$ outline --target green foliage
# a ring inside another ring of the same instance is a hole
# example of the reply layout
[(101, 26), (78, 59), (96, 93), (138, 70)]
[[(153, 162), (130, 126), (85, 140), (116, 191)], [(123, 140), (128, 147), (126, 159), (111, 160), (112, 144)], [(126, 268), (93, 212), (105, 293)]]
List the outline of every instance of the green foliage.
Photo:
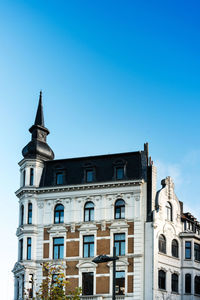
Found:
[[(66, 285), (69, 285), (69, 282), (66, 280), (64, 272), (64, 268), (60, 265), (59, 266), (51, 265), (48, 263), (43, 263), (43, 273), (45, 277), (45, 278), (41, 284), (38, 291), (36, 295), (36, 299), (39, 300), (80, 300), (81, 288), (77, 287), (70, 295), (66, 296), (65, 293), (65, 289)], [(27, 299), (29, 298), (24, 298)]]

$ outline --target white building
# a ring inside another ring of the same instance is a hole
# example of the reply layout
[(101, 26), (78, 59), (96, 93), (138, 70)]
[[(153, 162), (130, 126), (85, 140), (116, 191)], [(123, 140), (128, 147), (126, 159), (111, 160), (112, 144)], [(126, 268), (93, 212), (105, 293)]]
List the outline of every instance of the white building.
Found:
[[(116, 272), (116, 292), (119, 299), (149, 300), (154, 299), (200, 299), (200, 294), (194, 298), (194, 280), (198, 281), (200, 277), (199, 250), (199, 232), (194, 233), (194, 228), (199, 231), (199, 224), (188, 215), (182, 213), (182, 206), (175, 196), (172, 181), (168, 177), (163, 183), (163, 187), (156, 195), (156, 171), (151, 162), (148, 155), (148, 145), (145, 144), (144, 150), (136, 152), (66, 159), (54, 160), (53, 152), (46, 142), (46, 137), (49, 132), (44, 125), (42, 102), (41, 94), (34, 125), (30, 129), (32, 140), (23, 150), (23, 160), (19, 163), (20, 167), (21, 184), (16, 194), (19, 199), (19, 226), (17, 230), (17, 236), (19, 241), (18, 260), (13, 270), (15, 281), (15, 293), (14, 300), (23, 299), (23, 291), (28, 292), (30, 299), (34, 296), (43, 278), (41, 263), (48, 261), (57, 264), (64, 263), (67, 278), (70, 283), (66, 290), (67, 294), (77, 286), (82, 286), (83, 298), (91, 299), (112, 299), (112, 263), (95, 264), (92, 260), (95, 256), (102, 254), (111, 255), (115, 245), (118, 257)], [(191, 292), (185, 296), (185, 274), (191, 274)], [(178, 290), (172, 292), (171, 279), (171, 274), (178, 274)], [(178, 244), (178, 257), (172, 256), (170, 251), (173, 238)], [(191, 259), (185, 259), (185, 242), (190, 242)], [(165, 240), (160, 242), (163, 248), (166, 240), (166, 251), (158, 247), (158, 242), (161, 237)], [(194, 224), (192, 233), (188, 224)], [(160, 275), (158, 284), (158, 271)], [(166, 209), (169, 215), (166, 216)]]

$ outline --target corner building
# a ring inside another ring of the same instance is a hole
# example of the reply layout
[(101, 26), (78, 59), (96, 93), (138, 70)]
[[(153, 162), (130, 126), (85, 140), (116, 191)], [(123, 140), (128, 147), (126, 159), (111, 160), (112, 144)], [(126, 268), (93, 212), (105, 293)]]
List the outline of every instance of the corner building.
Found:
[(52, 263), (64, 265), (67, 279), (70, 283), (66, 288), (66, 295), (77, 286), (82, 287), (82, 297), (91, 300), (112, 299), (112, 262), (96, 265), (91, 259), (102, 254), (111, 255), (115, 244), (119, 259), (116, 265), (116, 287), (117, 299), (143, 299), (149, 292), (145, 286), (145, 238), (146, 223), (151, 221), (151, 213), (156, 191), (155, 184), (155, 171), (148, 156), (148, 145), (144, 144), (144, 150), (136, 152), (76, 158), (54, 160), (54, 154), (48, 144), (46, 139), (49, 132), (44, 123), (41, 93), (34, 125), (29, 130), (32, 136), (31, 140), (24, 148), (22, 152), (24, 158), (19, 162), (20, 170), (20, 187), (16, 193), (19, 200), (19, 226), (16, 233), (19, 241), (18, 260), (13, 269), (15, 281), (15, 300), (23, 299), (23, 291), (27, 292), (30, 299), (35, 296), (39, 286), (43, 279), (42, 263), (47, 261)]
[(14, 300), (22, 300), (24, 290), (30, 299), (34, 297), (44, 277), (41, 263), (46, 262), (57, 265), (62, 264), (65, 269), (67, 279), (70, 284), (66, 286), (66, 295), (79, 286), (83, 289), (81, 299), (90, 300), (112, 300), (112, 262), (96, 264), (92, 261), (95, 256), (103, 255), (113, 256), (113, 246), (116, 246), (116, 253), (119, 258), (116, 264), (116, 300), (129, 300), (200, 300), (200, 223), (189, 212), (183, 213), (183, 204), (176, 196), (172, 179), (168, 177), (162, 180), (160, 190), (156, 191), (156, 170), (152, 163), (148, 153), (148, 144), (145, 144), (143, 150), (135, 152), (55, 160), (53, 152), (47, 143), (47, 136), (49, 132), (44, 123), (41, 93), (34, 125), (29, 130), (32, 136), (31, 141), (22, 149), (23, 159), (19, 162), (20, 170), (20, 187), (16, 194), (19, 199), (19, 225), (16, 232), (18, 239), (18, 259), (13, 270), (15, 281), (15, 289)]

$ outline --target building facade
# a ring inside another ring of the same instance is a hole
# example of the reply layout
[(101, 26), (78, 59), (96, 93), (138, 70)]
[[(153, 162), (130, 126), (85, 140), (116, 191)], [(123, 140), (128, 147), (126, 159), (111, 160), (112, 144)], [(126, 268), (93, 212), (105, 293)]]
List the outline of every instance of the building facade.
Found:
[[(88, 299), (112, 299), (112, 262), (99, 264), (92, 262), (93, 258), (101, 254), (112, 255), (114, 245), (119, 259), (116, 266), (116, 293), (118, 299), (200, 299), (200, 294), (198, 288), (200, 272), (199, 253), (200, 242), (199, 237), (200, 230), (199, 223), (190, 214), (183, 214), (182, 205), (175, 196), (173, 183), (169, 177), (165, 179), (161, 190), (156, 193), (156, 170), (149, 157), (147, 143), (142, 151), (135, 152), (87, 157), (54, 160), (54, 154), (48, 144), (46, 139), (49, 132), (44, 123), (41, 93), (34, 125), (29, 130), (33, 138), (22, 150), (23, 158), (19, 163), (20, 169), (20, 187), (16, 193), (19, 200), (19, 225), (16, 232), (19, 244), (18, 255), (18, 260), (13, 270), (15, 281), (15, 291), (14, 300), (21, 300), (25, 290), (30, 299), (34, 297), (44, 277), (42, 269), (42, 263), (47, 262), (64, 266), (66, 277), (70, 284), (66, 286), (66, 295), (77, 286), (82, 287), (82, 297)], [(178, 256), (171, 255), (170, 248), (173, 241), (178, 252)], [(191, 289), (186, 292), (185, 281), (191, 274)], [(173, 275), (173, 292), (171, 284), (171, 274), (178, 275), (178, 291), (177, 287), (177, 277)], [(188, 257), (183, 256), (187, 253)]]

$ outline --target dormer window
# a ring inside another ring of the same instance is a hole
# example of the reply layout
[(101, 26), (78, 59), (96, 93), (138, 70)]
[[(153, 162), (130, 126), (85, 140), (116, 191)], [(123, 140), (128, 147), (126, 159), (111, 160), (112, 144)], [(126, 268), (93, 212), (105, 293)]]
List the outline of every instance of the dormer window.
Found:
[(125, 178), (126, 174), (126, 163), (125, 161), (120, 159), (120, 160), (115, 161), (114, 164), (114, 178), (112, 179), (117, 180), (123, 180)]
[(119, 180), (124, 178), (124, 167), (116, 167), (116, 179)]
[(93, 169), (90, 169), (86, 170), (86, 182), (88, 182), (89, 183), (94, 181), (94, 170)]
[(63, 183), (63, 172), (57, 172), (56, 175), (56, 185), (62, 185)]

